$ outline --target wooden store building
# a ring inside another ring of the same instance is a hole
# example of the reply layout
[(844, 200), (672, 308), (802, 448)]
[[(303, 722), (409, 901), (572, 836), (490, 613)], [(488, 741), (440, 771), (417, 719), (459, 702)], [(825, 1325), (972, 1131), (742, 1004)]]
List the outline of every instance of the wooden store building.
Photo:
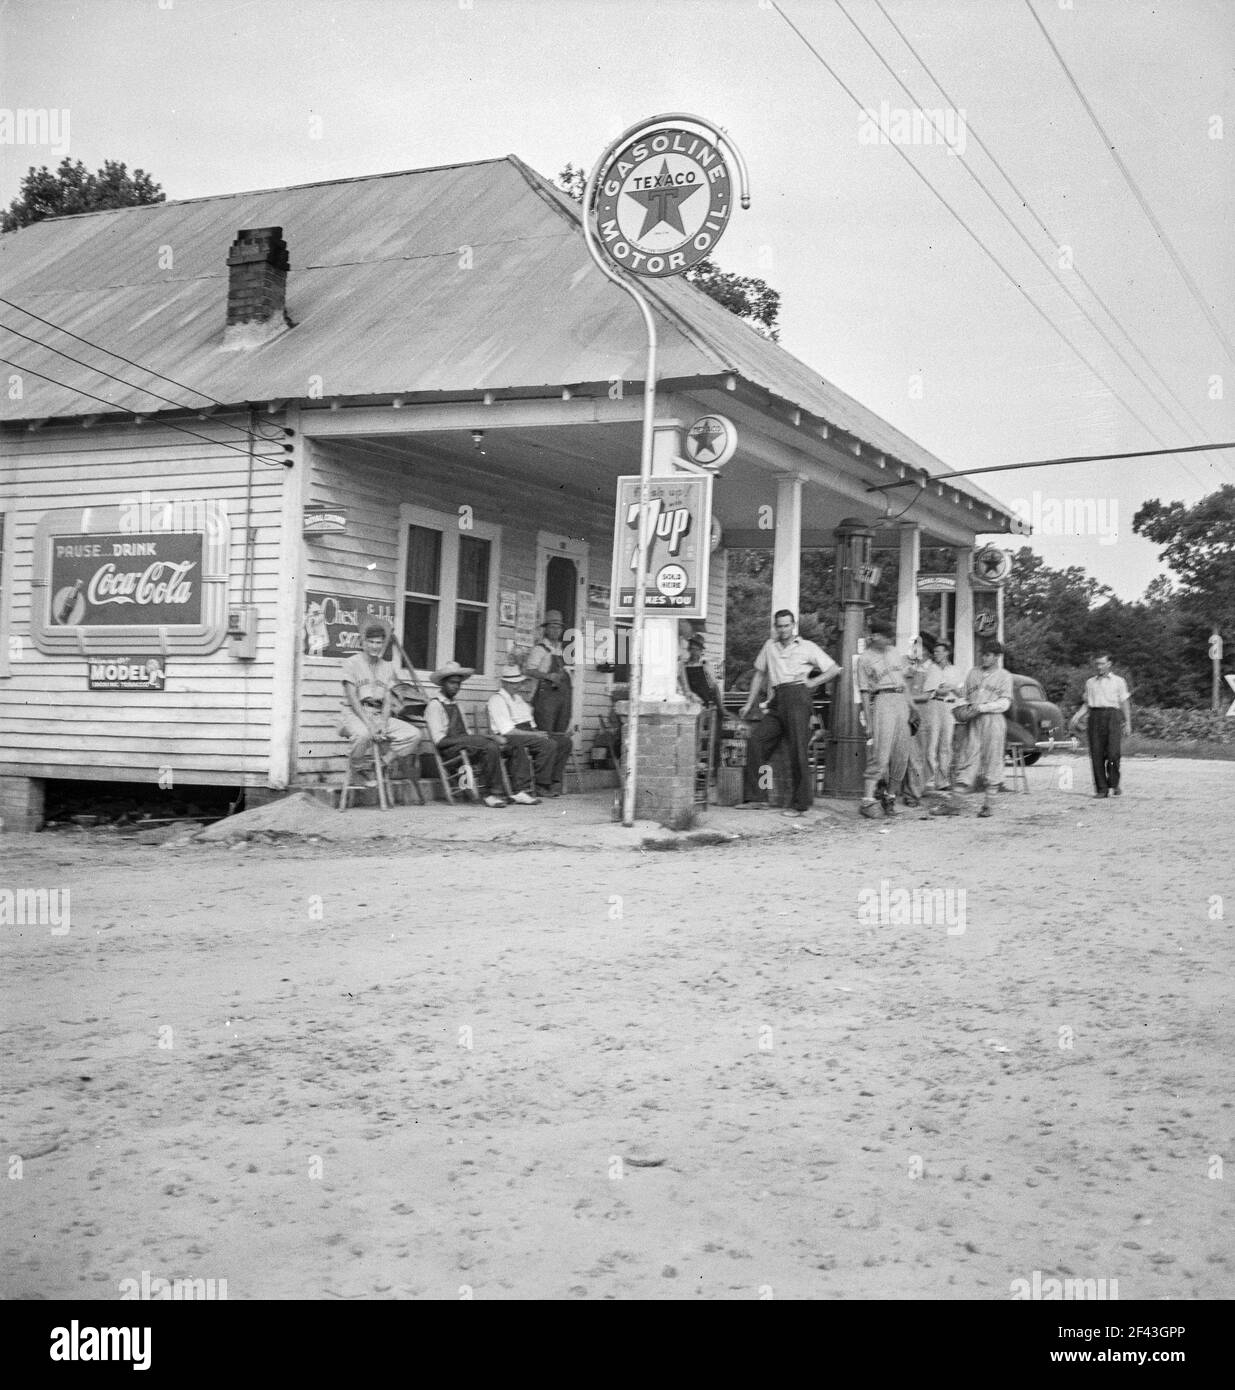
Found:
[[(464, 705), (486, 699), (508, 654), (532, 645), (545, 609), (558, 608), (574, 633), (576, 743), (585, 760), (616, 676), (609, 593), (616, 478), (638, 472), (645, 334), (629, 298), (597, 271), (585, 248), (578, 206), (513, 156), (493, 161), (81, 215), (42, 222), (0, 237), (0, 319), (5, 343), (0, 448), (0, 818), (12, 830), (40, 825), (48, 779), (245, 787), (254, 798), (341, 777), (340, 659), (359, 646), (359, 626), (371, 612), (389, 616), (423, 679), (451, 658), (480, 672), (464, 686)], [(656, 449), (662, 459), (680, 455), (682, 431), (701, 415), (720, 411), (737, 425), (739, 450), (715, 483), (707, 657), (722, 671), (727, 548), (775, 548), (774, 605), (797, 609), (800, 550), (833, 544), (837, 522), (856, 516), (902, 554), (897, 636), (916, 633), (919, 547), (957, 548), (956, 659), (969, 657), (968, 564), (977, 534), (1008, 531), (1013, 520), (999, 504), (787, 353), (679, 278), (647, 283), (660, 333)], [(907, 476), (928, 484), (904, 519), (884, 524), (909, 498), (867, 489)]]

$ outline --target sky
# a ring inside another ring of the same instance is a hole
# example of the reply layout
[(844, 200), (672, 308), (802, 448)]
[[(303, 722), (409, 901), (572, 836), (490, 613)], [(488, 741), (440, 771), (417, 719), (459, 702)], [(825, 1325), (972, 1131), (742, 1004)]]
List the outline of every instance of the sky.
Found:
[[(549, 177), (567, 162), (589, 166), (627, 126), (663, 112), (698, 112), (726, 128), (750, 167), (752, 208), (735, 211), (715, 257), (724, 269), (765, 279), (782, 294), (781, 345), (955, 468), (1235, 440), (1235, 167), (1235, 5), (1229, 0), (382, 0), (8, 0), (0, 5), (0, 199), (7, 206), (30, 164), (55, 166), (64, 153), (93, 169), (112, 158), (149, 171), (173, 200), (515, 155)], [(1133, 514), (1148, 497), (1190, 503), (1235, 478), (1235, 450), (981, 475), (975, 482), (1037, 524), (1031, 546), (1053, 567), (1077, 565), (1130, 600), (1162, 572), (1155, 546), (1132, 533)], [(47, 144), (13, 144), (17, 109), (48, 111)], [(1087, 115), (1082, 96), (1096, 114), (1137, 193)]]

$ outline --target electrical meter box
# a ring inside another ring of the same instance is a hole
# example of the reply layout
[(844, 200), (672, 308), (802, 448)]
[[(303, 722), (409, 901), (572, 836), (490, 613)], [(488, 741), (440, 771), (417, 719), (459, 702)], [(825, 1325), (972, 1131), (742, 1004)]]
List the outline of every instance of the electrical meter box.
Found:
[(231, 643), (231, 653), (233, 658), (241, 660), (255, 660), (257, 653), (257, 608), (253, 606), (244, 606), (230, 609), (228, 615), (228, 637)]

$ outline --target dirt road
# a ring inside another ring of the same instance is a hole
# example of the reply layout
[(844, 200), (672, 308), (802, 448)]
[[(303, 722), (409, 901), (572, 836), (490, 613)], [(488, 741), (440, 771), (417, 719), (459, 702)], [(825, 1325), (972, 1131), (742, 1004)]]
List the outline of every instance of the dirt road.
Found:
[(3, 1294), (113, 1299), (141, 1276), (226, 1281), (226, 1297), (627, 1298), (1007, 1298), (1039, 1277), (1117, 1281), (1118, 1298), (1215, 1298), (1235, 1295), (1230, 1243), (1234, 1033), (1230, 1003), (1235, 767), (1228, 763), (1130, 762), (1122, 801), (1092, 801), (1086, 783), (1000, 798), (995, 819), (871, 823), (828, 815), (790, 839), (674, 854), (435, 846), (122, 848), (93, 836), (5, 837), (0, 886), (71, 890), (71, 926), (3, 926)]

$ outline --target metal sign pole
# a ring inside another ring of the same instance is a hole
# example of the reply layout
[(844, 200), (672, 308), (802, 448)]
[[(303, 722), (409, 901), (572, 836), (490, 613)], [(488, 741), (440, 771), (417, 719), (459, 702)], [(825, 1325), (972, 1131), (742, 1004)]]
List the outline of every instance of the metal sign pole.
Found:
[(647, 334), (647, 355), (644, 389), (644, 413), (641, 444), (638, 531), (633, 615), (630, 708), (625, 747), (626, 762), (622, 803), (622, 824), (633, 826), (637, 784), (637, 759), (639, 736), (639, 709), (643, 691), (645, 615), (645, 593), (650, 543), (650, 484), (652, 465), (656, 381), (657, 331), (649, 302), (638, 287), (606, 261), (598, 247), (592, 222), (597, 186), (619, 152), (635, 134), (675, 121), (689, 122), (710, 132), (718, 151), (722, 144), (727, 147), (739, 169), (742, 208), (750, 207), (747, 172), (743, 158), (722, 130), (709, 120), (685, 113), (668, 113), (638, 121), (610, 144), (592, 169), (583, 193), (582, 220), (585, 242), (591, 258), (603, 274), (633, 298), (642, 314)]
[(625, 746), (625, 765), (622, 802), (622, 824), (633, 826), (636, 785), (636, 760), (638, 747), (639, 711), (643, 680), (643, 642), (645, 619), (645, 592), (649, 543), (650, 487), (655, 412), (657, 336), (656, 327), (649, 303), (638, 287), (621, 276), (605, 262), (595, 242), (589, 212), (598, 178), (610, 150), (593, 169), (585, 189), (583, 228), (588, 251), (602, 273), (628, 293), (639, 307), (647, 332), (647, 349), (641, 447), (637, 554), (633, 615), (629, 716)]

